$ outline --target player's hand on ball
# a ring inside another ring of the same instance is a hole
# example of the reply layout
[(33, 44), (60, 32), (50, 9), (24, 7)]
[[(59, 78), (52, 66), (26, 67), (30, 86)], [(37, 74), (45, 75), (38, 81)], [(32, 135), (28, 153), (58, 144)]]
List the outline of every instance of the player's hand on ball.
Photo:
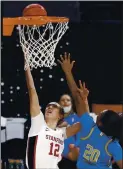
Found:
[(85, 83), (84, 81), (83, 85), (80, 79), (79, 81), (79, 87), (81, 87), (77, 89), (79, 93), (81, 98), (82, 98), (82, 100), (86, 101), (89, 94), (89, 90), (86, 88)]
[(71, 63), (70, 58), (70, 54), (64, 53), (64, 56), (60, 55), (60, 59), (61, 57), (60, 61), (58, 58), (58, 61), (60, 64), (64, 72), (67, 73), (71, 72), (72, 69), (75, 62), (76, 61), (72, 61)]

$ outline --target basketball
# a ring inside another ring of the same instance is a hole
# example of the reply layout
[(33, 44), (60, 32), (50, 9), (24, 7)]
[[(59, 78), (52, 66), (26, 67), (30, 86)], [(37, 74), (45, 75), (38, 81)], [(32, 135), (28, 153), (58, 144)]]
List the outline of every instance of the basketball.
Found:
[(26, 6), (23, 11), (23, 16), (47, 16), (47, 13), (44, 7), (38, 4), (33, 4)]

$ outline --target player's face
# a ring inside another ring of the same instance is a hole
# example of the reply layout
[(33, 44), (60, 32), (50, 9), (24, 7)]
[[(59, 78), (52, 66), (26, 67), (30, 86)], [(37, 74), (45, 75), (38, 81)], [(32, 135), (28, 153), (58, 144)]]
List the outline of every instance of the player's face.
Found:
[(46, 109), (45, 110), (45, 117), (46, 119), (50, 119), (54, 120), (59, 121), (61, 117), (60, 112), (60, 108), (55, 105), (47, 105)]
[(63, 107), (67, 107), (71, 105), (72, 105), (71, 99), (69, 95), (63, 95), (60, 99), (60, 105)]

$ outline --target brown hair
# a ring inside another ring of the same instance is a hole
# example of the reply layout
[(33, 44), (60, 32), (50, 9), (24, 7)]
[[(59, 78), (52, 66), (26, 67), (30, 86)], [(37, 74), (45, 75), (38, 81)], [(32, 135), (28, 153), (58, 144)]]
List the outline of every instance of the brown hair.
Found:
[(72, 107), (71, 108), (71, 113), (70, 114), (74, 113), (74, 106), (75, 108), (73, 100), (71, 95), (67, 93), (65, 93), (61, 95), (59, 101), (60, 103), (61, 98), (65, 95), (69, 96), (70, 98)]

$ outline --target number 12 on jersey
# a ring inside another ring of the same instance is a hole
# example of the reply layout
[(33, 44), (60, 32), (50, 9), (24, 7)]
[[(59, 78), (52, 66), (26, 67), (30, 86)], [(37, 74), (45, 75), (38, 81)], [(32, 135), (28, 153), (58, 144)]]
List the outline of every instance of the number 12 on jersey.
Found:
[(53, 142), (51, 143), (50, 144), (50, 150), (49, 155), (52, 155), (56, 157), (60, 157), (59, 156), (60, 145), (58, 144), (54, 144)]

